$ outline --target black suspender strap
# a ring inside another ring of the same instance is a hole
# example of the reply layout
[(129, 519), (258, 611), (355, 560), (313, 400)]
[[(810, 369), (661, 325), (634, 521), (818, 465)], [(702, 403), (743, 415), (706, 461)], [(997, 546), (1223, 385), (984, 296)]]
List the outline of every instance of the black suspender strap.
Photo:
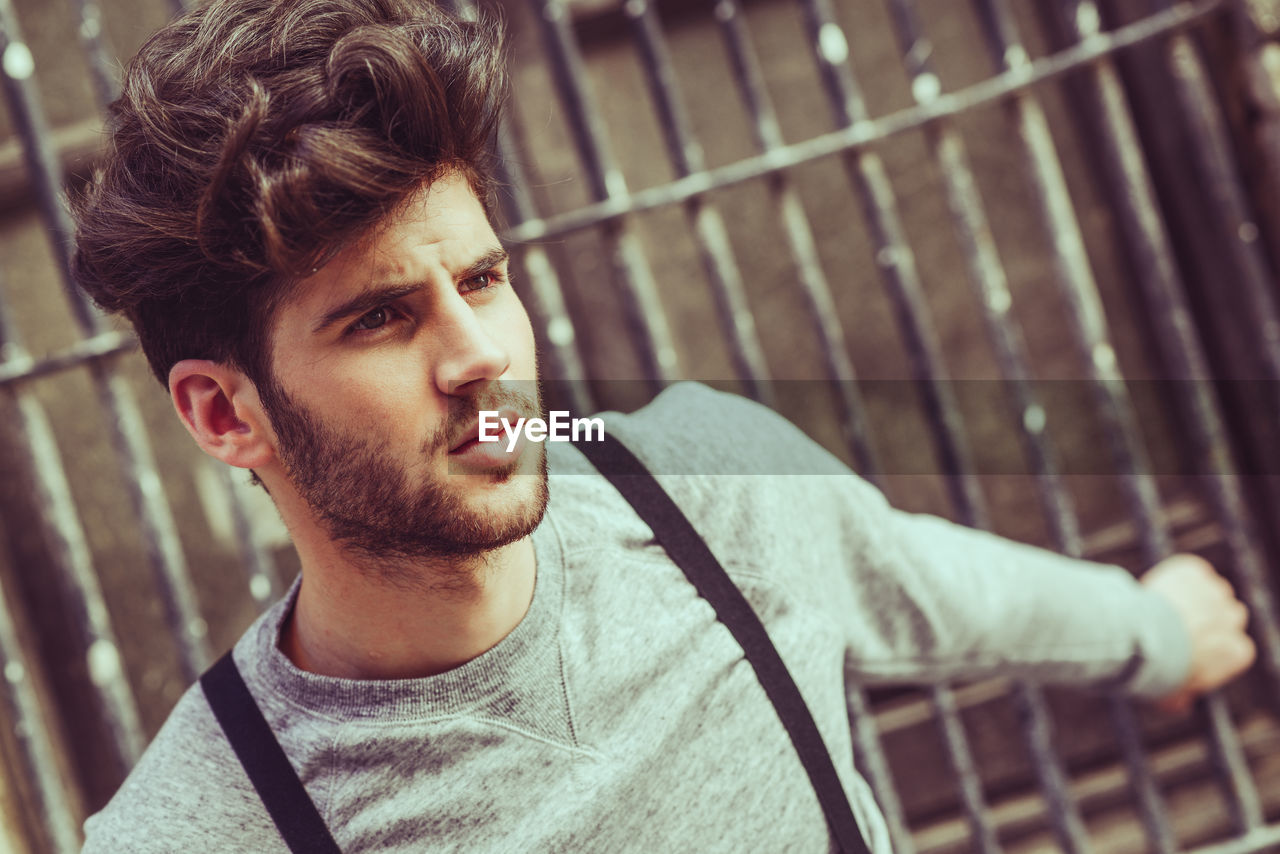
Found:
[(289, 849), (295, 854), (341, 854), (340, 850), (245, 684), (229, 651), (199, 679), (211, 709)]
[(593, 465), (613, 484), (647, 524), (673, 561), (679, 565), (701, 596), (709, 602), (742, 649), (779, 716), (809, 776), (839, 849), (844, 854), (870, 854), (819, 730), (792, 677), (755, 612), (681, 510), (635, 456), (615, 438), (607, 436), (601, 441), (575, 443)]

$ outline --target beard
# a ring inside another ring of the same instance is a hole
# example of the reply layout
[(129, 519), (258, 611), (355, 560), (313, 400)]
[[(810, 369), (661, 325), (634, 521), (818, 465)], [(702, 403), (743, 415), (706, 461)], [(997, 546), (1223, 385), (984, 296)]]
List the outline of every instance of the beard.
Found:
[[(278, 452), (290, 480), (331, 538), (350, 554), (384, 563), (389, 575), (395, 563), (420, 560), (474, 558), (527, 537), (542, 520), (548, 499), (545, 447), (540, 443), (528, 443), (523, 454), (537, 454), (536, 474), (517, 474), (523, 455), (507, 467), (475, 475), (430, 475), (431, 461), (446, 453), (480, 410), (514, 409), (522, 414), (545, 417), (536, 383), (519, 383), (532, 389), (532, 395), (510, 385), (491, 384), (474, 396), (451, 398), (446, 422), (421, 446), (424, 480), (413, 484), (409, 469), (396, 463), (386, 440), (337, 430), (294, 401), (273, 378), (260, 389), (260, 398), (278, 438)], [(464, 500), (461, 489), (472, 477), (481, 477), (492, 483), (506, 483), (516, 477), (531, 477), (527, 495), (500, 495), (488, 506), (473, 507)]]

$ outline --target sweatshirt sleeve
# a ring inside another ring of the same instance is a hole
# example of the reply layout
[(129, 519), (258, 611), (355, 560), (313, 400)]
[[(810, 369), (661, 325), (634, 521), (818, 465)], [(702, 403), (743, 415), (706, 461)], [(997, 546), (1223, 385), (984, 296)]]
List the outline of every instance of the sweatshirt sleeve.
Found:
[(722, 559), (774, 579), (793, 597), (844, 634), (851, 677), (866, 684), (933, 682), (998, 675), (1018, 676), (1041, 682), (1111, 685), (1149, 697), (1167, 694), (1183, 683), (1190, 666), (1190, 639), (1179, 617), (1162, 597), (1146, 589), (1122, 568), (1077, 560), (929, 516), (904, 513), (890, 507), (880, 492), (782, 417), (751, 401), (685, 382), (665, 391), (651, 406), (610, 424), (639, 453)]
[[(1003, 674), (1052, 683), (1105, 683), (1145, 697), (1167, 695), (1183, 683), (1190, 667), (1190, 638), (1181, 620), (1164, 598), (1146, 589), (1123, 569), (1069, 558), (929, 516), (902, 513), (885, 506), (874, 509), (875, 523), (860, 526), (866, 534), (846, 569), (854, 592), (850, 628), (851, 668), (865, 682), (929, 682)], [(877, 492), (871, 503), (882, 503)]]

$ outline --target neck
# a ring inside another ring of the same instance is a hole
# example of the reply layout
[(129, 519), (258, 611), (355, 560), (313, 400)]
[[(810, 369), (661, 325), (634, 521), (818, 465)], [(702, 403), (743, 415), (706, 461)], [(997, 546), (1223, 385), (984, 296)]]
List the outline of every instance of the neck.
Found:
[(356, 562), (336, 549), (306, 549), (298, 542), (303, 578), (295, 606), (282, 628), (280, 649), (301, 669), (327, 676), (361, 679), (399, 679), (434, 675), (462, 665), (493, 647), (516, 627), (527, 611), (532, 600), (535, 578), (535, 558), (532, 540), (528, 537), (477, 558), (432, 562), (397, 563), (393, 566), (373, 566)]

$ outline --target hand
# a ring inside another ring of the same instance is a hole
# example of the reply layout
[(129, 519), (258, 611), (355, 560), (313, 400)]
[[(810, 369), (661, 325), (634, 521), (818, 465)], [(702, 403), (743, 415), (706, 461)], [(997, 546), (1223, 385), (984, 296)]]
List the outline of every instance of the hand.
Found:
[(1248, 616), (1247, 608), (1237, 598), (1229, 582), (1218, 574), (1210, 563), (1195, 555), (1179, 554), (1162, 560), (1141, 577), (1140, 582), (1167, 600), (1182, 619), (1191, 638), (1191, 666), (1187, 680), (1173, 693), (1159, 700), (1159, 706), (1167, 711), (1184, 712), (1195, 698), (1223, 685), (1247, 669), (1256, 657), (1255, 645), (1244, 629)]

